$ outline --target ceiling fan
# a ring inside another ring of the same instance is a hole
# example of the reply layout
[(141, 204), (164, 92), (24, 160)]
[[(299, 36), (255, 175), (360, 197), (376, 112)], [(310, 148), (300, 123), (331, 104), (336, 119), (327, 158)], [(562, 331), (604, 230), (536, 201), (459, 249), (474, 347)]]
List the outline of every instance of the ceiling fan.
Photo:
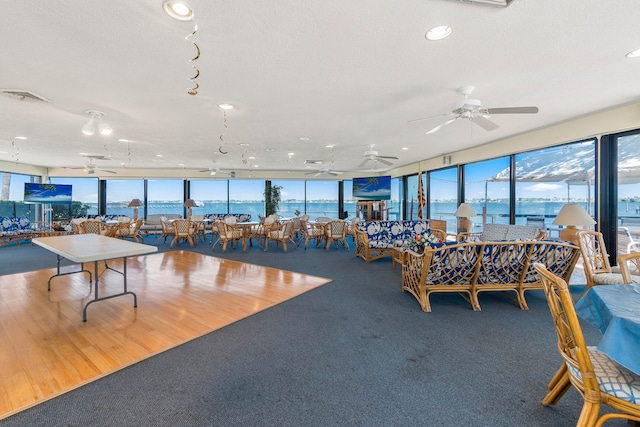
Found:
[(219, 168), (210, 168), (202, 170), (198, 171), (200, 172), (209, 172), (211, 176), (214, 176), (219, 174), (222, 175), (230, 175), (230, 172), (220, 170)]
[(533, 114), (538, 113), (539, 109), (535, 106), (521, 107), (484, 108), (480, 100), (468, 98), (475, 88), (471, 85), (457, 89), (457, 93), (464, 96), (464, 100), (459, 101), (451, 107), (451, 112), (446, 114), (422, 118), (409, 121), (412, 122), (447, 116), (454, 116), (426, 132), (426, 134), (431, 134), (436, 132), (458, 119), (467, 119), (488, 131), (496, 130), (499, 126), (488, 118), (492, 115), (501, 114)]
[(331, 175), (336, 176), (342, 174), (343, 172), (336, 171), (331, 169), (332, 168), (324, 167), (320, 167), (322, 168), (314, 172), (309, 172), (305, 175), (309, 175), (313, 174), (314, 176), (327, 175)]
[(368, 150), (363, 153), (364, 160), (362, 162), (358, 167), (362, 167), (366, 165), (366, 163), (371, 161), (375, 162), (379, 162), (384, 164), (390, 167), (393, 163), (385, 159), (393, 159), (397, 160), (399, 157), (391, 156), (385, 156), (379, 155), (377, 151), (373, 150), (374, 144), (370, 144)]
[(86, 165), (83, 167), (71, 167), (66, 169), (80, 169), (84, 170), (85, 173), (89, 175), (95, 174), (96, 170), (99, 171), (105, 172), (107, 173), (116, 174), (117, 172), (100, 168), (95, 165), (92, 163), (92, 159), (90, 158)]

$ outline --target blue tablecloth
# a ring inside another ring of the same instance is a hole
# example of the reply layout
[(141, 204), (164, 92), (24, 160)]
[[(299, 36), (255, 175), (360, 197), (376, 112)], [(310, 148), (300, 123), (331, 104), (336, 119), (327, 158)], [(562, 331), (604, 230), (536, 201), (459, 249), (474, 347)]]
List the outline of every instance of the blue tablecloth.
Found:
[(593, 287), (575, 304), (576, 312), (580, 317), (599, 328), (603, 334), (602, 338), (597, 347), (601, 351), (623, 366), (640, 375), (640, 285), (630, 285), (606, 285)]

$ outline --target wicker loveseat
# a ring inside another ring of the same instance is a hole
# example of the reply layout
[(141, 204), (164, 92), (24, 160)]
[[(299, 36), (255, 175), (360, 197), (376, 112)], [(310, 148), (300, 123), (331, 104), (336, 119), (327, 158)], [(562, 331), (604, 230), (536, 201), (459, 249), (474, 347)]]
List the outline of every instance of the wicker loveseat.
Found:
[(436, 245), (438, 247), (427, 247), (422, 255), (408, 250), (404, 259), (402, 269), (402, 290), (413, 294), (425, 312), (431, 312), (429, 296), (433, 293), (444, 292), (459, 293), (470, 303), (474, 311), (480, 311), (478, 296), (480, 292), (493, 291), (513, 291), (522, 310), (528, 309), (525, 297), (525, 291), (544, 288), (540, 276), (533, 267), (533, 263), (538, 262), (543, 264), (556, 275), (568, 281), (580, 254), (578, 247), (566, 242), (542, 240), (530, 241), (472, 242)]
[(385, 257), (392, 257), (394, 247), (407, 247), (416, 234), (423, 234), (428, 232), (444, 240), (446, 237), (445, 233), (439, 230), (429, 228), (428, 221), (424, 220), (420, 221), (399, 220), (393, 221), (372, 221), (359, 223), (356, 232), (356, 256), (361, 258), (368, 262)]
[(40, 226), (36, 223), (32, 223), (27, 217), (0, 217), (0, 246), (13, 242), (19, 243), (24, 240), (29, 240), (34, 232), (51, 231), (47, 226)]

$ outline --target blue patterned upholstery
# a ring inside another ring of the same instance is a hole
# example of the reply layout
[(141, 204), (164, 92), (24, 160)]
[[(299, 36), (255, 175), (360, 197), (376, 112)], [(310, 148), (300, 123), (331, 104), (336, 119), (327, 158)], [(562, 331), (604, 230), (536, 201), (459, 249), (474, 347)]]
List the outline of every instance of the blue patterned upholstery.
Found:
[(22, 240), (30, 239), (32, 234), (36, 229), (29, 219), (25, 217), (8, 217), (0, 217), (0, 247), (10, 242), (19, 242)]
[(205, 214), (203, 218), (211, 220), (211, 222), (220, 221), (229, 216), (232, 216), (236, 218), (237, 222), (246, 222), (251, 220), (251, 214), (240, 214), (236, 213), (230, 214), (221, 214), (212, 213), (208, 214)]
[[(603, 353), (598, 351), (596, 347), (588, 347), (587, 349), (591, 360), (595, 375), (599, 385), (599, 389), (603, 392), (629, 402), (640, 405), (640, 377), (617, 363)], [(567, 363), (568, 368), (575, 377), (582, 378), (580, 371)]]
[(385, 221), (377, 221), (363, 222), (358, 225), (358, 230), (356, 234), (356, 255), (362, 258), (367, 262), (392, 255), (393, 247), (407, 247), (414, 238), (415, 234), (422, 234), (430, 232), (429, 226), (427, 221), (419, 221), (387, 220)]

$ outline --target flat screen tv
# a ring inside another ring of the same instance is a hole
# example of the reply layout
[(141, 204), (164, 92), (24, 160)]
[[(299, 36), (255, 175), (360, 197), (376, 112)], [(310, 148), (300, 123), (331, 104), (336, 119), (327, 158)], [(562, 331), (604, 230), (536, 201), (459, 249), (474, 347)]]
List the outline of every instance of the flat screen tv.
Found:
[(25, 183), (24, 192), (24, 202), (38, 204), (36, 203), (49, 204), (71, 204), (72, 200), (72, 185), (56, 184)]
[(373, 177), (362, 177), (353, 179), (353, 198), (360, 200), (390, 200), (391, 196), (391, 176), (377, 176)]

